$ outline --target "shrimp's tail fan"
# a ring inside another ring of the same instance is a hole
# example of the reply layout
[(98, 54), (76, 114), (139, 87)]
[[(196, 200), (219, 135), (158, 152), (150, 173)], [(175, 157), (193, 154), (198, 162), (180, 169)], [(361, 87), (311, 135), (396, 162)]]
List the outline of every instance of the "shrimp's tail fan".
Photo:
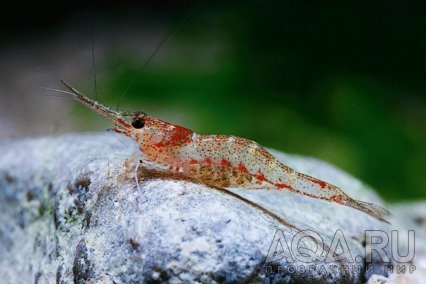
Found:
[(351, 205), (354, 207), (359, 210), (364, 212), (377, 219), (383, 222), (390, 224), (390, 222), (385, 219), (386, 216), (390, 216), (391, 214), (388, 210), (378, 205), (371, 203), (357, 200), (353, 200), (356, 201)]

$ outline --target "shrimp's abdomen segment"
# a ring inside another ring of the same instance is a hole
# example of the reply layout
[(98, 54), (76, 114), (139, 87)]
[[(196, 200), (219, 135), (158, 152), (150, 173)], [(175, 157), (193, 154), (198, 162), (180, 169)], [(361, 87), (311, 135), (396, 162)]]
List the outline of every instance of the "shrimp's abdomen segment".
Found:
[(325, 182), (297, 172), (281, 163), (273, 156), (256, 142), (246, 139), (238, 137), (219, 135), (199, 135), (198, 137), (181, 149), (181, 156), (184, 163), (184, 173), (192, 176), (201, 180), (217, 181), (217, 186), (232, 187), (241, 187), (255, 189), (265, 189), (288, 190), (311, 197), (326, 200), (337, 203), (344, 204), (346, 196), (340, 189)]
[(251, 183), (252, 178), (250, 174), (242, 172), (227, 166), (203, 163), (196, 163), (198, 164), (187, 165), (185, 171), (190, 176), (204, 183), (215, 186), (228, 188), (231, 187), (245, 187)]
[(181, 155), (183, 163), (183, 171), (184, 173), (207, 183), (225, 187), (235, 187), (271, 189), (291, 189), (291, 185), (285, 180), (284, 173), (280, 172), (280, 177), (277, 179), (270, 178), (277, 175), (275, 166), (278, 161), (258, 144), (252, 141), (242, 138), (230, 136), (218, 135), (199, 135), (190, 143), (181, 149)]

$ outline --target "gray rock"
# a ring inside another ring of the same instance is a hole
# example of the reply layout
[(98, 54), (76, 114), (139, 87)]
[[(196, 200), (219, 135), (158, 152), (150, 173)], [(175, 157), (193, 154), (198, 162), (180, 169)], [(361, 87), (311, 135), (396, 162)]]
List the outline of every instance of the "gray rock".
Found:
[[(139, 172), (139, 188), (134, 177), (135, 148), (129, 140), (108, 134), (91, 134), (35, 139), (4, 143), (0, 149), (0, 202), (2, 210), (0, 217), (0, 278), (8, 283), (104, 283), (177, 282), (284, 282), (313, 281), (328, 283), (343, 282), (355, 283), (366, 280), (372, 275), (365, 265), (365, 230), (370, 229), (389, 231), (391, 227), (355, 210), (286, 192), (256, 191), (233, 189), (229, 193), (194, 182), (156, 174), (153, 167), (143, 161)], [(341, 187), (354, 198), (381, 204), (381, 200), (368, 187), (349, 175), (323, 162), (313, 159), (274, 152), (278, 158), (297, 170), (331, 182)], [(354, 260), (326, 261), (325, 257), (336, 234), (340, 237), (338, 229), (344, 237), (345, 242)], [(319, 253), (314, 262), (304, 263), (306, 254), (281, 257), (281, 246), (289, 243), (295, 235), (302, 237), (298, 247)], [(305, 236), (316, 232), (326, 248), (321, 254), (316, 240)], [(378, 271), (384, 264), (379, 258), (373, 256), (373, 261)], [(262, 207), (245, 202), (244, 198), (251, 200)], [(274, 245), (279, 244), (276, 255), (272, 254)]]

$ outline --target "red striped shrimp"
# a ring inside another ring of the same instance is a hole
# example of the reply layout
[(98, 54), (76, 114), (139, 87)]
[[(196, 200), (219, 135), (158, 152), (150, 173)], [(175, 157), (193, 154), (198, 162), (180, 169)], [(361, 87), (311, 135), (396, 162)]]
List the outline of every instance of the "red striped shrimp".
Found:
[(99, 114), (111, 119), (115, 125), (114, 131), (132, 138), (137, 142), (141, 153), (147, 161), (156, 163), (170, 173), (176, 173), (199, 181), (205, 184), (225, 188), (235, 188), (281, 190), (289, 190), (313, 198), (324, 200), (353, 208), (364, 212), (381, 221), (387, 222), (383, 217), (389, 213), (382, 207), (369, 203), (353, 199), (346, 194), (338, 187), (326, 182), (296, 171), (282, 163), (256, 142), (235, 136), (198, 134), (189, 129), (160, 120), (141, 112), (130, 113), (111, 109), (83, 95), (67, 83), (61, 82), (69, 89), (72, 96), (87, 107)]

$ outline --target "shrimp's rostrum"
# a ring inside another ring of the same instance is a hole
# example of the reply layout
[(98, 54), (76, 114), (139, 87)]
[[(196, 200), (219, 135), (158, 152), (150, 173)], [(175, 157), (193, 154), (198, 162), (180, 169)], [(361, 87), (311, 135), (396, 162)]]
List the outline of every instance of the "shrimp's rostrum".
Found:
[(351, 207), (364, 212), (382, 221), (388, 222), (382, 217), (388, 213), (385, 209), (373, 204), (352, 199), (339, 188), (322, 180), (297, 172), (279, 161), (272, 155), (256, 142), (244, 138), (222, 135), (206, 135), (198, 134), (186, 128), (168, 123), (150, 116), (142, 112), (130, 113), (111, 109), (81, 94), (69, 85), (63, 82), (71, 91), (74, 98), (96, 112), (112, 120), (115, 124), (114, 131), (130, 137), (136, 141), (144, 158), (159, 165), (171, 172), (175, 172), (213, 186), (229, 188), (234, 187), (253, 189), (280, 190), (289, 190), (307, 196)]

